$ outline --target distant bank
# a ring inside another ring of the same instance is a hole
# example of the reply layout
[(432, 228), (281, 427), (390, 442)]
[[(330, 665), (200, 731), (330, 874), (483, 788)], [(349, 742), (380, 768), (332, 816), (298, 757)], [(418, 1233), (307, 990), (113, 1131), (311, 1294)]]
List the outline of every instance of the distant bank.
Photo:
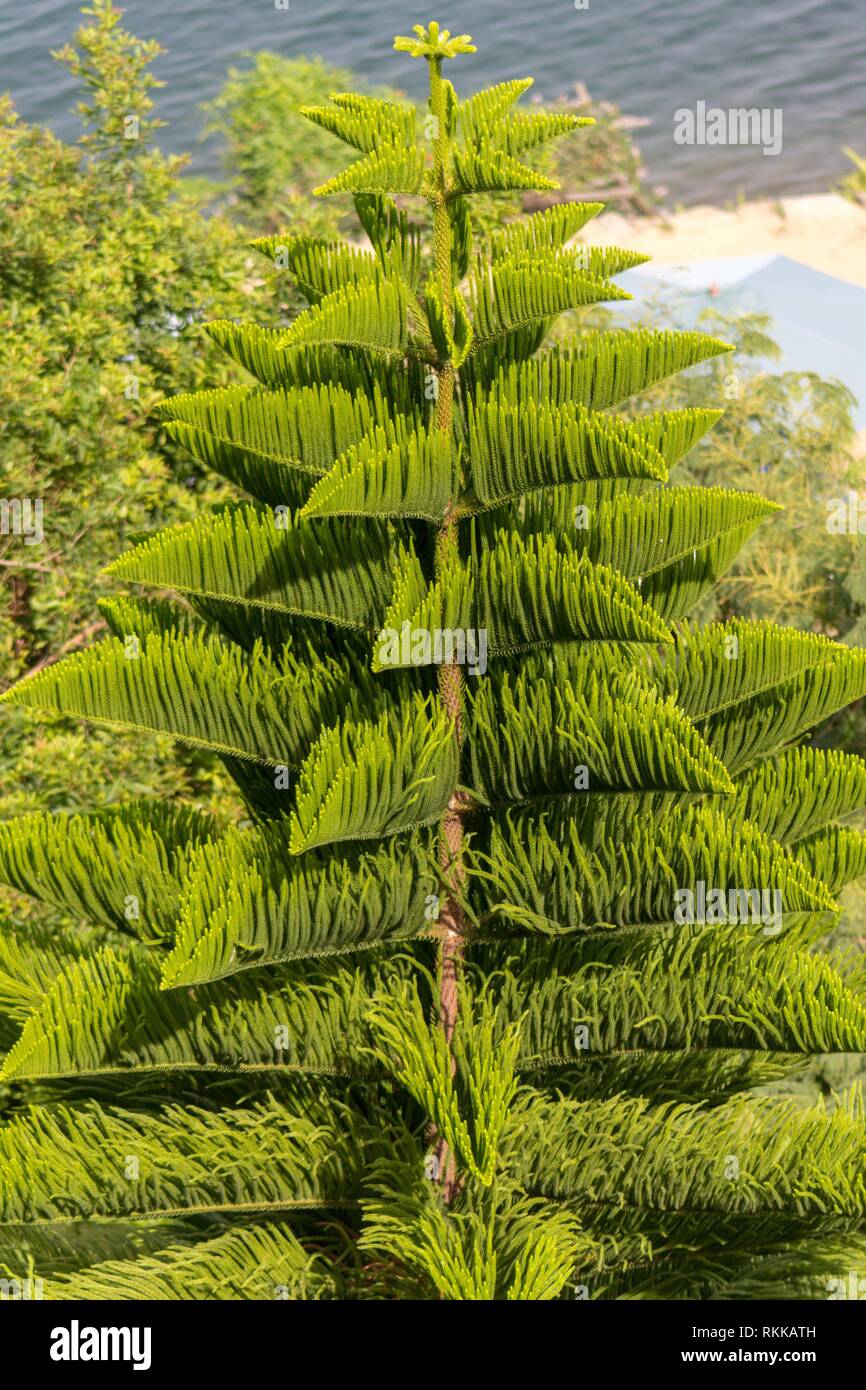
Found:
[(613, 213), (604, 214), (588, 226), (585, 238), (594, 244), (617, 245), (647, 253), (656, 264), (676, 265), (697, 259), (708, 260), (775, 253), (866, 289), (866, 208), (839, 196), (824, 194), (748, 203), (728, 212), (713, 206), (696, 206), (663, 218), (625, 218)]

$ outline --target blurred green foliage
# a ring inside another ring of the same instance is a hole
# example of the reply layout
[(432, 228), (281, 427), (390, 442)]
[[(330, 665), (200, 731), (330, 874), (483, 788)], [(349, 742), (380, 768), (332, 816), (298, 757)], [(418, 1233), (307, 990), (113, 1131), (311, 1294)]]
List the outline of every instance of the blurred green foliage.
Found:
[[(311, 200), (312, 190), (339, 170), (347, 160), (331, 134), (300, 116), (299, 106), (325, 104), (331, 92), (357, 89), (357, 80), (351, 72), (327, 64), (319, 59), (287, 59), (270, 52), (247, 54), (251, 67), (230, 67), (227, 81), (217, 98), (205, 105), (208, 133), (221, 135), (224, 145), (224, 159), (237, 216), (257, 227), (259, 236), (297, 224), (299, 218), (311, 234), (334, 234), (342, 215), (351, 207), (351, 200)], [(397, 94), (383, 90), (378, 94), (393, 97)]]
[[(153, 145), (151, 61), (159, 49), (124, 32), (118, 11), (98, 0), (71, 45), (57, 55), (82, 85), (83, 138), (72, 146), (19, 119), (9, 100), (0, 103), (0, 432), (3, 498), (43, 501), (42, 544), (29, 544), (11, 528), (0, 539), (0, 668), (3, 685), (97, 635), (101, 625), (95, 600), (110, 587), (100, 579), (100, 569), (129, 534), (194, 515), (204, 485), (147, 414), (166, 390), (222, 384), (227, 378), (224, 355), (210, 348), (199, 327), (207, 318), (255, 312), (264, 320), (275, 311), (256, 261), (230, 222), (217, 216), (203, 223), (201, 203), (183, 189), (183, 160), (164, 157)], [(171, 746), (155, 738), (128, 750), (106, 731), (84, 730), (75, 722), (6, 715), (0, 726), (0, 817), (31, 809), (68, 809), (142, 793), (217, 795), (218, 785), (198, 760), (177, 761)], [(219, 492), (208, 480), (209, 500)]]
[(574, 114), (593, 118), (595, 124), (585, 129), (580, 140), (566, 140), (556, 145), (553, 161), (554, 175), (562, 185), (561, 196), (604, 202), (607, 208), (626, 214), (647, 214), (658, 207), (658, 193), (648, 183), (640, 151), (629, 132), (643, 122), (626, 115), (614, 103), (594, 101), (584, 84), (578, 82), (573, 95), (550, 104), (549, 109), (567, 111)]
[(864, 547), (860, 536), (830, 533), (827, 528), (827, 502), (856, 488), (861, 470), (856, 456), (851, 394), (841, 383), (824, 379), (817, 373), (775, 372), (771, 361), (781, 355), (772, 338), (771, 320), (747, 313), (733, 318), (711, 313), (703, 316), (699, 326), (733, 344), (736, 352), (662, 384), (647, 398), (649, 409), (676, 409), (696, 406), (725, 407), (721, 420), (675, 472), (671, 481), (752, 491), (780, 504), (785, 509), (751, 538), (709, 599), (701, 617), (706, 620), (744, 615), (809, 629), (843, 641), (854, 629), (860, 610), (845, 584)]
[(845, 148), (843, 152), (854, 166), (837, 187), (838, 192), (856, 202), (866, 205), (866, 160), (851, 148)]

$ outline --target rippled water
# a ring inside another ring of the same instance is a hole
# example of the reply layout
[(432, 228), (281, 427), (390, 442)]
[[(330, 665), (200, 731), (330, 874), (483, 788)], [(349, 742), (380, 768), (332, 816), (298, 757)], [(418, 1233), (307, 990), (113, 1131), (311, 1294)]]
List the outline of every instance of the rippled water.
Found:
[[(319, 55), (420, 96), (424, 65), (390, 52), (391, 36), (432, 15), (456, 32), (470, 31), (478, 45), (477, 55), (451, 64), (451, 75), (463, 91), (511, 76), (535, 75), (537, 93), (552, 98), (584, 80), (594, 97), (615, 101), (630, 113), (652, 121), (637, 135), (654, 183), (666, 185), (672, 202), (730, 201), (740, 193), (771, 195), (825, 189), (845, 167), (843, 144), (866, 152), (866, 0), (589, 0), (588, 9), (576, 10), (574, 0), (536, 0), (530, 4), (470, 0), (427, 11), (403, 0), (291, 0), (288, 12), (267, 0), (126, 0), (126, 25), (142, 37), (156, 37), (168, 50), (156, 68), (169, 85), (158, 95), (159, 113), (172, 123), (162, 136), (166, 148), (194, 150), (194, 172), (215, 173), (220, 152), (214, 142), (198, 143), (201, 126), (199, 104), (219, 91), (226, 69), (245, 50), (270, 49), (286, 55)], [(24, 117), (45, 122), (67, 137), (77, 129), (68, 109), (74, 97), (72, 83), (48, 53), (69, 38), (78, 21), (77, 5), (51, 0), (0, 0), (0, 90), (9, 89)], [(716, 107), (782, 108), (784, 148), (773, 158), (752, 146), (677, 145), (673, 140), (675, 110), (695, 107), (699, 100)]]

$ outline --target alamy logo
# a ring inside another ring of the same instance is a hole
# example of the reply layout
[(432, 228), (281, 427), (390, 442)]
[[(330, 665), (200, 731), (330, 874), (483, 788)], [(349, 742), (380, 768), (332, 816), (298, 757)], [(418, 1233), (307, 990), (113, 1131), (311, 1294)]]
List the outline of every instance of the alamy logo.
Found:
[(826, 1286), (829, 1301), (835, 1301), (847, 1300), (860, 1301), (866, 1299), (866, 1278), (860, 1276), (857, 1271), (849, 1271), (847, 1278), (841, 1277), (827, 1279)]
[(55, 1327), (51, 1333), (50, 1358), (55, 1361), (133, 1362), (133, 1370), (148, 1370), (151, 1365), (151, 1327), (81, 1327), (78, 1320), (72, 1320), (69, 1327)]
[(44, 535), (43, 528), (43, 499), (19, 498), (0, 498), (0, 535), (15, 535), (23, 538), (25, 546), (41, 544)]
[(394, 628), (382, 628), (377, 637), (377, 655), (379, 665), (383, 667), (425, 666), (432, 664), (465, 666), (470, 674), (483, 676), (487, 669), (487, 629), (437, 629), (413, 628), (407, 619), (402, 624), (400, 631)]
[(761, 888), (739, 889), (708, 888), (704, 881), (698, 881), (693, 888), (677, 888), (674, 894), (674, 919), (677, 924), (718, 924), (755, 922), (764, 924), (764, 934), (775, 935), (781, 931), (783, 923), (782, 893), (779, 889)]
[(44, 1284), (42, 1279), (27, 1277), (21, 1280), (14, 1278), (0, 1278), (0, 1301), (19, 1301), (42, 1300), (44, 1296)]
[(827, 514), (826, 521), (826, 530), (831, 534), (849, 534), (853, 535), (866, 534), (866, 500), (854, 490), (849, 490), (845, 497), (827, 499), (825, 505)]
[(674, 142), (680, 145), (760, 145), (763, 155), (776, 156), (782, 151), (783, 111), (779, 108), (730, 108), (708, 107), (706, 102), (702, 100), (696, 103), (696, 108), (678, 108), (674, 114)]

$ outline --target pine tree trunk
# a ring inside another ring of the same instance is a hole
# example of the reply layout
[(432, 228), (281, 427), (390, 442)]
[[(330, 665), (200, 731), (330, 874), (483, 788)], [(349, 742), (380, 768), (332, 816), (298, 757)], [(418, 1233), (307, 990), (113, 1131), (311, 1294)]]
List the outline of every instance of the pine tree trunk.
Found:
[[(439, 1019), (450, 1046), (459, 1012), (459, 967), (465, 932), (465, 921), (461, 903), (463, 830), (458, 797), (455, 790), (440, 829), (440, 862), (448, 892), (438, 914), (441, 937), (439, 967)], [(451, 248), (451, 224), (445, 189), (448, 140), (440, 59), (430, 60), (430, 108), (434, 121), (434, 177), (437, 192), (433, 210), (433, 231), (435, 266), (446, 316), (451, 316), (453, 299)], [(439, 667), (439, 695), (454, 725), (454, 737), (460, 742), (462, 705), (462, 673), (458, 664), (451, 663)], [(442, 363), (438, 374), (436, 418), (440, 429), (450, 432), (452, 427), (455, 374), (452, 363)], [(436, 539), (435, 564), (437, 578), (458, 548), (458, 532), (455, 517), (447, 515)], [(443, 1139), (439, 1141), (436, 1153), (446, 1201), (450, 1202), (459, 1188), (455, 1161)], [(457, 1069), (452, 1054), (452, 1074)]]

